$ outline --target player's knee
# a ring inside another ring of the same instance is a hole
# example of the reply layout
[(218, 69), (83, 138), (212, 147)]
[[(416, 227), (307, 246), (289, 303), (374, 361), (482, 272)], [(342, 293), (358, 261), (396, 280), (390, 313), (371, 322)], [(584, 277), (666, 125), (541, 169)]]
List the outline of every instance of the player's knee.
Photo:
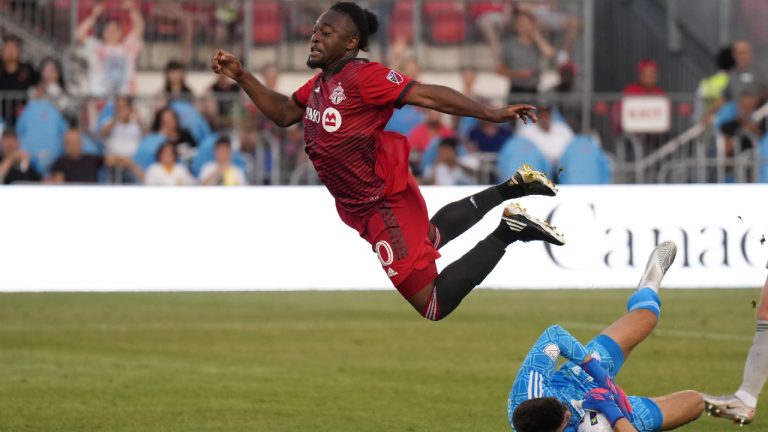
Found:
[(629, 313), (635, 310), (643, 309), (651, 311), (658, 318), (660, 314), (661, 304), (661, 300), (656, 292), (649, 288), (644, 288), (635, 292), (629, 299), (627, 303), (627, 309)]

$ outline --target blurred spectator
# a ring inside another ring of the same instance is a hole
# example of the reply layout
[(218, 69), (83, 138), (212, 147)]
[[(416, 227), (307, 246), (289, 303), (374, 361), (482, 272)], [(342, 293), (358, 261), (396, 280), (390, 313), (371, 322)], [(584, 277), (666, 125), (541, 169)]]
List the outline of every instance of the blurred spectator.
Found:
[(64, 136), (64, 154), (55, 161), (51, 168), (51, 174), (48, 180), (53, 183), (99, 183), (100, 171), (103, 167), (111, 167), (120, 166), (133, 171), (137, 177), (141, 178), (141, 171), (130, 159), (112, 156), (105, 157), (98, 155), (83, 154), (82, 143), (82, 137), (80, 131), (76, 129), (68, 129)]
[(173, 145), (178, 153), (186, 160), (192, 156), (192, 148), (196, 147), (197, 143), (191, 134), (187, 129), (181, 127), (178, 116), (174, 110), (167, 106), (160, 109), (156, 114), (151, 128), (152, 132), (158, 133), (166, 137), (166, 142)]
[(475, 85), (477, 81), (477, 68), (473, 65), (465, 65), (460, 68), (460, 72), (462, 84), (462, 93), (467, 96), (475, 96)]
[[(239, 4), (239, 0), (229, 0), (227, 1), (218, 1), (216, 7), (214, 15), (214, 40), (217, 45), (232, 44), (240, 44), (242, 37), (238, 27), (240, 21)], [(236, 49), (232, 52), (238, 53), (240, 49)]]
[(7, 127), (13, 127), (20, 112), (26, 102), (27, 90), (37, 82), (37, 75), (31, 65), (21, 61), (21, 40), (15, 36), (6, 36), (3, 43), (2, 49), (0, 73), (0, 93), (5, 92), (12, 92), (16, 94), (4, 95), (0, 98), (0, 112), (5, 122)]
[(48, 57), (42, 60), (39, 70), (39, 79), (38, 83), (28, 89), (28, 94), (30, 99), (47, 99), (66, 117), (72, 119), (76, 114), (76, 107), (73, 100), (66, 90), (61, 65), (58, 60)]
[(88, 64), (90, 91), (91, 96), (103, 96), (115, 94), (134, 94), (136, 90), (135, 73), (137, 56), (142, 46), (142, 37), (144, 30), (144, 21), (139, 10), (134, 1), (125, 0), (122, 7), (129, 12), (131, 24), (129, 33), (123, 37), (123, 28), (117, 21), (108, 20), (104, 26), (101, 40), (89, 35), (99, 17), (104, 11), (103, 3), (97, 3), (92, 12), (78, 27), (75, 33), (75, 38), (84, 48), (84, 55)]
[(515, 13), (515, 37), (507, 39), (502, 48), (501, 60), (496, 67), (496, 72), (501, 75), (507, 77), (510, 81), (509, 91), (510, 95), (509, 102), (514, 102), (516, 93), (537, 93), (540, 79), (543, 60), (549, 59), (554, 56), (554, 49), (544, 38), (539, 31), (535, 17), (529, 12), (522, 10)]
[(184, 65), (180, 62), (176, 60), (171, 60), (166, 64), (164, 77), (165, 81), (162, 93), (167, 103), (178, 99), (190, 101), (194, 99), (193, 93), (186, 82), (186, 74)]
[(425, 151), (433, 139), (438, 138), (452, 137), (454, 134), (453, 130), (447, 126), (442, 121), (442, 114), (434, 110), (426, 110), (426, 114), (424, 122), (418, 125), (412, 129), (408, 136), (412, 151), (421, 153)]
[(240, 88), (238, 84), (227, 77), (223, 74), (217, 74), (217, 79), (206, 92), (203, 98), (203, 110), (206, 118), (213, 128), (217, 131), (232, 127), (232, 118), (240, 92)]
[(445, 137), (439, 142), (437, 152), (437, 157), (434, 164), (427, 168), (423, 176), (423, 183), (431, 185), (465, 185), (476, 184), (473, 175), (477, 165), (474, 161), (464, 160), (458, 156), (457, 147), (458, 143), (456, 139), (451, 137)]
[(200, 172), (199, 179), (201, 184), (206, 185), (241, 186), (248, 184), (244, 172), (238, 167), (232, 163), (233, 157), (231, 143), (228, 138), (223, 137), (218, 139), (215, 145), (215, 160), (207, 163), (203, 166)]
[(716, 73), (701, 80), (696, 92), (694, 111), (694, 118), (700, 121), (704, 120), (708, 121), (710, 118), (722, 104), (722, 100), (729, 81), (729, 73), (735, 65), (735, 61), (733, 55), (732, 47), (728, 46), (720, 50), (715, 58), (715, 62), (717, 69)]
[(138, 113), (134, 107), (132, 98), (128, 96), (119, 96), (115, 102), (114, 115), (100, 128), (99, 133), (100, 137), (104, 140), (106, 155), (129, 158), (133, 158), (145, 131), (139, 119)]
[(475, 151), (497, 153), (503, 145), (512, 135), (509, 129), (500, 124), (484, 121), (479, 121), (477, 125), (469, 132), (469, 140)]
[(567, 93), (572, 91), (575, 85), (576, 78), (577, 68), (575, 63), (571, 61), (567, 61), (558, 65), (557, 70), (559, 77), (560, 81), (555, 88), (556, 93)]
[[(406, 104), (400, 108), (393, 111), (392, 116), (386, 126), (385, 130), (399, 133), (408, 136), (413, 129), (424, 121), (424, 116), (422, 110), (414, 106)], [(420, 67), (415, 58), (409, 57), (403, 60), (398, 67), (398, 71), (407, 76), (417, 81), (420, 71)]]
[(553, 106), (543, 103), (538, 106), (538, 122), (524, 125), (518, 128), (519, 131), (517, 135), (533, 143), (553, 166), (557, 166), (559, 160), (574, 137), (572, 129), (563, 121), (553, 121)]
[(178, 158), (178, 153), (175, 146), (170, 143), (165, 143), (157, 150), (156, 157), (156, 162), (148, 168), (144, 177), (144, 184), (154, 186), (172, 186), (195, 185), (195, 180), (186, 167), (182, 164), (177, 162)]
[(751, 43), (746, 40), (738, 40), (732, 44), (733, 55), (735, 63), (735, 68), (730, 71), (728, 85), (725, 91), (725, 98), (728, 100), (734, 100), (747, 92), (756, 94), (761, 99), (765, 98), (768, 94), (768, 79), (765, 73), (756, 66), (753, 62), (753, 51)]
[(278, 85), (279, 77), (279, 69), (276, 64), (270, 63), (262, 67), (261, 72), (262, 84), (263, 82), (264, 86), (271, 90), (276, 90)]
[(562, 35), (563, 39), (563, 45), (557, 54), (557, 61), (558, 65), (565, 63), (572, 57), (574, 50), (581, 28), (581, 21), (578, 17), (568, 14), (561, 9), (560, 2), (555, 0), (545, 0), (534, 2), (523, 2), (516, 4), (520, 9), (529, 11), (535, 16), (543, 32), (551, 37), (554, 36)]
[(653, 60), (646, 59), (640, 61), (637, 66), (638, 78), (636, 82), (628, 85), (624, 88), (623, 93), (626, 96), (659, 95), (663, 95), (667, 93), (658, 85), (658, 68), (657, 63)]
[(736, 155), (747, 149), (753, 148), (755, 143), (757, 143), (766, 132), (766, 125), (764, 119), (758, 123), (753, 119), (753, 114), (759, 103), (759, 97), (757, 93), (745, 91), (740, 97), (737, 104), (738, 108), (738, 116), (734, 119), (723, 124), (720, 128), (721, 133), (723, 134), (725, 147), (725, 156), (731, 157)]
[(480, 31), (488, 42), (490, 46), (491, 52), (495, 59), (499, 59), (501, 52), (501, 32), (509, 23), (510, 12), (507, 1), (500, 0), (492, 1), (485, 1), (481, 0), (472, 2), (469, 10), (476, 26)]
[(41, 180), (41, 176), (30, 163), (30, 157), (29, 153), (21, 149), (17, 135), (13, 130), (8, 129), (3, 131), (0, 145), (1, 154), (0, 152), (0, 184), (12, 184), (18, 182), (36, 182)]
[(209, 18), (204, 11), (191, 10), (185, 9), (183, 3), (176, 0), (154, 0), (152, 3), (151, 16), (156, 21), (178, 23), (181, 34), (180, 53), (181, 61), (185, 64), (192, 64), (195, 60), (193, 56), (193, 45), (196, 28), (209, 28), (210, 25)]

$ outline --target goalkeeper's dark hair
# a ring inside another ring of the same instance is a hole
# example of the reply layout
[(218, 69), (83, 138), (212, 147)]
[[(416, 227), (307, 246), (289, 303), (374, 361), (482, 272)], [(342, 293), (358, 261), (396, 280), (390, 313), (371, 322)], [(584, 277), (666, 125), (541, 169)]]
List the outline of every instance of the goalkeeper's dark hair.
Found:
[(377, 16), (370, 11), (362, 8), (354, 2), (336, 2), (330, 9), (347, 15), (354, 24), (357, 30), (357, 35), (359, 39), (358, 48), (363, 51), (368, 51), (369, 47), (369, 42), (370, 36), (374, 35), (377, 31), (379, 26)]
[(558, 399), (550, 397), (530, 399), (520, 404), (514, 411), (512, 420), (513, 426), (516, 432), (556, 432), (562, 424), (565, 416), (565, 406)]

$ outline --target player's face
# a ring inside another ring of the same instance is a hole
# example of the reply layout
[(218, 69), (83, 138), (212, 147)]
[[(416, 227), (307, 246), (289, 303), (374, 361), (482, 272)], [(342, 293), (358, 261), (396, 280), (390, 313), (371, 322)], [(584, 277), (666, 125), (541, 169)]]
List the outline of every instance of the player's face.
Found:
[(306, 63), (308, 67), (325, 69), (345, 56), (349, 51), (354, 50), (357, 46), (357, 38), (349, 28), (353, 26), (350, 21), (345, 15), (332, 10), (328, 10), (322, 14), (315, 24), (310, 42), (310, 52)]

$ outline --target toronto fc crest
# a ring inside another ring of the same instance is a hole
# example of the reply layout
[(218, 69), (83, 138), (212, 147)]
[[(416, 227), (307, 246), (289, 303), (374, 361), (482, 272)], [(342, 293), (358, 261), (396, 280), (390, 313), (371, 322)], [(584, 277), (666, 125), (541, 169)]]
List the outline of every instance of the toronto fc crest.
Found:
[(342, 86), (340, 84), (335, 87), (330, 97), (330, 99), (333, 103), (337, 105), (339, 104), (346, 99)]

